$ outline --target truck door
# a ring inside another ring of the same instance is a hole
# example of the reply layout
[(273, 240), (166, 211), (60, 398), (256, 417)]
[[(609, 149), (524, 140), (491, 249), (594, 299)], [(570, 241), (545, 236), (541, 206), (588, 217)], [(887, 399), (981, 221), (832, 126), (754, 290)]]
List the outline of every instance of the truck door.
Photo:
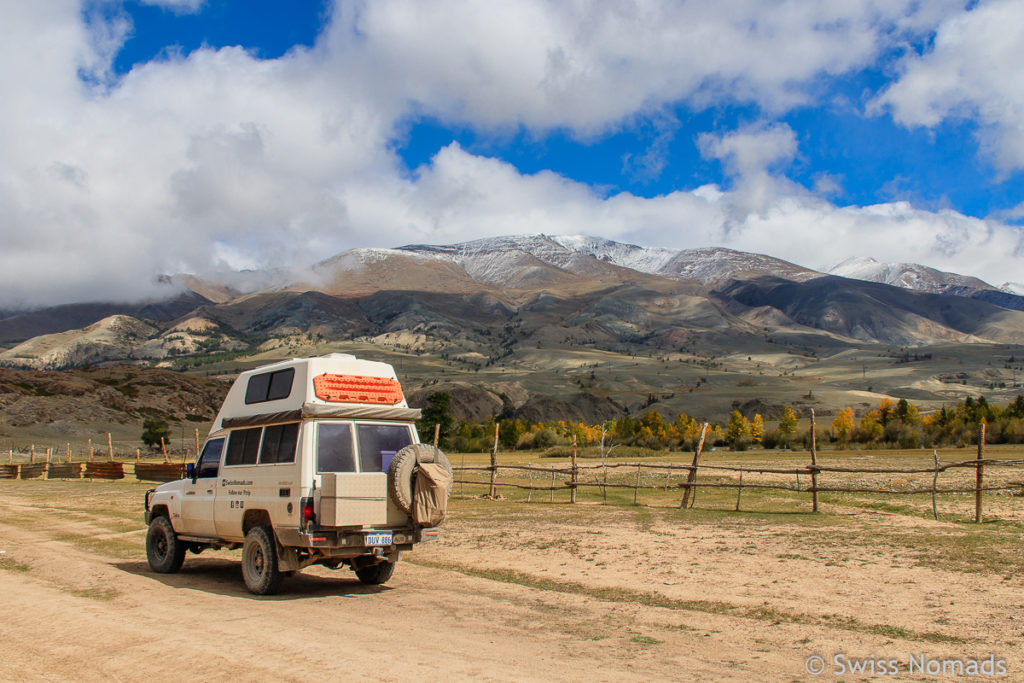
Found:
[(224, 439), (218, 438), (207, 442), (197, 463), (195, 480), (186, 484), (182, 501), (182, 512), (183, 528), (177, 531), (182, 534), (216, 538), (214, 519), (214, 505)]

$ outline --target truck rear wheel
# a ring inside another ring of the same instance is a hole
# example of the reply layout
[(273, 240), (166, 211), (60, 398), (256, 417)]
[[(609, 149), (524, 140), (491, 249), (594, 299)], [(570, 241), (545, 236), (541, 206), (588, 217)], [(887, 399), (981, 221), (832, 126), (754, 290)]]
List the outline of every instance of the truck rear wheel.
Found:
[(395, 568), (395, 563), (391, 562), (382, 562), (375, 565), (354, 570), (360, 582), (366, 585), (379, 585), (387, 582), (393, 575)]
[[(399, 451), (394, 456), (388, 469), (388, 488), (392, 499), (398, 507), (407, 513), (411, 513), (414, 502), (415, 473), (418, 465), (424, 463), (435, 463), (442, 466), (452, 475), (452, 468), (445, 454), (439, 449), (429, 444), (410, 444)], [(448, 491), (450, 496), (452, 487), (452, 478), (450, 477)]]
[(244, 582), (249, 591), (258, 595), (268, 595), (276, 593), (279, 589), (283, 577), (278, 568), (278, 559), (275, 540), (272, 528), (268, 526), (259, 526), (251, 528), (245, 538), (242, 556), (242, 570)]
[(180, 570), (184, 560), (186, 549), (186, 544), (178, 539), (169, 520), (166, 516), (158, 516), (151, 521), (146, 538), (146, 544), (147, 560), (152, 570), (158, 573), (175, 573)]

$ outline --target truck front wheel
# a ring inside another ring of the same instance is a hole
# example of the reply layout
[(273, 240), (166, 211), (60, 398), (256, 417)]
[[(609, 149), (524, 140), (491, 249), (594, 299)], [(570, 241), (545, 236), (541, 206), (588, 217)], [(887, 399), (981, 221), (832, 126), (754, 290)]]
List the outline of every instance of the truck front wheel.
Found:
[(180, 570), (184, 560), (186, 549), (186, 544), (178, 539), (169, 520), (166, 516), (160, 516), (153, 519), (147, 532), (146, 543), (147, 560), (152, 570), (158, 573), (174, 573)]
[(258, 526), (251, 529), (245, 537), (242, 558), (242, 571), (245, 584), (249, 591), (258, 595), (268, 595), (276, 593), (279, 589), (282, 579), (282, 575), (278, 568), (278, 560), (274, 536), (272, 528), (268, 526)]

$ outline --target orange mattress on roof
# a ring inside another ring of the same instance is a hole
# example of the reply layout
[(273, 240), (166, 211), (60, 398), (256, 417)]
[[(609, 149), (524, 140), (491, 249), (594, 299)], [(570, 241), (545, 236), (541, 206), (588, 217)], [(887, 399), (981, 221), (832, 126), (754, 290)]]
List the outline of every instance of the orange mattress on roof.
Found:
[(395, 405), (404, 399), (400, 383), (392, 378), (331, 374), (325, 374), (313, 378), (314, 392), (317, 398), (330, 402), (357, 403), (379, 405)]

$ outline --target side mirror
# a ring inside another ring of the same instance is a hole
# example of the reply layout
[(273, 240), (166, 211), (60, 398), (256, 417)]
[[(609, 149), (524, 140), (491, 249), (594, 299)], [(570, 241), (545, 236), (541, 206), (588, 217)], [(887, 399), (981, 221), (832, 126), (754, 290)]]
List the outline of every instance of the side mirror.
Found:
[(196, 471), (194, 463), (188, 463), (186, 467), (186, 474), (188, 478), (195, 480), (196, 478)]

